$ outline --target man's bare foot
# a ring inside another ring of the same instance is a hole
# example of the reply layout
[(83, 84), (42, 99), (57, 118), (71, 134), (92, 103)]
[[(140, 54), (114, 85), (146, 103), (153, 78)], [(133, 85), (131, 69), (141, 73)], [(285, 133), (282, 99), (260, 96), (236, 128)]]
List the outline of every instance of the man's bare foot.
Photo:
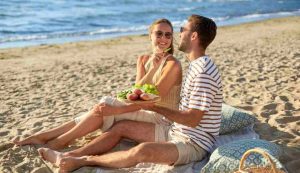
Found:
[(63, 153), (55, 151), (51, 149), (47, 148), (41, 148), (39, 149), (38, 150), (38, 151), (40, 155), (43, 159), (44, 160), (45, 160), (53, 164), (54, 166), (58, 167), (61, 159), (62, 159), (63, 155)]
[(65, 158), (61, 158), (59, 165), (59, 172), (70, 172), (80, 168), (80, 167), (87, 166), (87, 164), (85, 162), (85, 157), (63, 157)]
[(45, 144), (47, 141), (35, 135), (31, 135), (33, 136), (30, 136), (22, 140), (21, 139), (20, 141), (18, 137), (14, 139), (13, 140), (12, 142), (17, 145), (21, 146), (24, 145), (28, 145), (41, 144)]

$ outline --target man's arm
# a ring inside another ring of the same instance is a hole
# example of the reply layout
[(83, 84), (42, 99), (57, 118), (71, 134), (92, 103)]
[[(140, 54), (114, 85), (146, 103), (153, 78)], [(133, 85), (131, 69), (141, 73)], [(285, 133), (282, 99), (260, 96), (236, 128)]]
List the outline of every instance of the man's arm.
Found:
[(204, 112), (196, 109), (189, 109), (185, 111), (180, 111), (172, 110), (164, 107), (153, 105), (155, 106), (143, 106), (142, 104), (143, 109), (145, 109), (156, 112), (164, 116), (170, 120), (177, 123), (182, 124), (186, 126), (193, 127), (193, 128), (197, 126), (200, 122), (204, 114)]

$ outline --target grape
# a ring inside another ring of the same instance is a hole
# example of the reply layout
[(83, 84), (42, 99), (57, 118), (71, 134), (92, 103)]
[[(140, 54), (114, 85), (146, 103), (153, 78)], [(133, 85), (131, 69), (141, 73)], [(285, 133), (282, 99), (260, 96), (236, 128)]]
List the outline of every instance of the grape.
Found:
[(140, 89), (145, 93), (151, 94), (158, 95), (159, 93), (157, 89), (154, 85), (150, 84), (148, 84), (140, 85), (137, 84), (135, 85), (130, 89), (124, 90), (118, 93), (117, 94), (117, 98), (122, 99), (127, 99), (127, 97), (126, 97), (129, 92), (129, 94), (133, 93), (134, 88), (135, 89)]
[(150, 84), (145, 84), (142, 86), (142, 90), (146, 93), (148, 93), (158, 95), (159, 93), (157, 89), (154, 85)]
[(126, 97), (128, 93), (132, 93), (133, 92), (129, 89), (127, 90), (122, 91), (117, 94), (117, 98), (121, 99), (125, 99), (128, 97)]
[(142, 89), (142, 85), (138, 84), (136, 84), (132, 87), (135, 88)]

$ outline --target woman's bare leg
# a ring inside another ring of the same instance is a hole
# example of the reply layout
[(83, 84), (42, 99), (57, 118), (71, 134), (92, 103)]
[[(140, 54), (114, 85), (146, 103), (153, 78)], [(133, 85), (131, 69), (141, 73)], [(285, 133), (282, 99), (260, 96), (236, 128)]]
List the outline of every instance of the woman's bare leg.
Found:
[(14, 139), (12, 142), (16, 144), (21, 146), (23, 145), (40, 144), (46, 144), (48, 141), (53, 139), (65, 133), (74, 127), (76, 124), (74, 120), (73, 120), (64, 124), (52, 129), (48, 130), (44, 132), (39, 132), (41, 133), (34, 134), (26, 138), (21, 140), (17, 139)]
[(16, 139), (15, 138), (12, 142), (18, 145), (42, 144), (46, 144), (46, 147), (53, 149), (61, 149), (68, 145), (73, 140), (81, 137), (100, 128), (101, 127), (103, 123), (103, 119), (101, 115), (99, 114), (98, 109), (98, 105), (95, 105), (93, 109), (85, 114), (84, 116), (83, 114), (84, 119), (82, 120), (77, 124), (76, 124), (74, 120), (68, 122), (58, 127), (48, 130), (44, 132), (35, 134), (28, 137), (22, 140)]
[(102, 126), (103, 122), (103, 117), (95, 112), (96, 111), (92, 110), (90, 111), (89, 111), (83, 120), (82, 120), (71, 129), (65, 133), (62, 134), (56, 138), (47, 142), (46, 145), (46, 147), (51, 148), (49, 149), (57, 150), (61, 149), (65, 147), (71, 142), (76, 139), (86, 135), (87, 134), (94, 131), (98, 129)]

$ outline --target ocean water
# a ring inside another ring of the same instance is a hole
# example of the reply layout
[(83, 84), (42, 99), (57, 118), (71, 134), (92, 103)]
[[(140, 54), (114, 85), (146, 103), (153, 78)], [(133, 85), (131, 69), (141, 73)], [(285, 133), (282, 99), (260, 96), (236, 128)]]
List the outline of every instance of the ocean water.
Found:
[(44, 44), (60, 43), (87, 40), (108, 38), (125, 35), (140, 34), (145, 34), (149, 25), (155, 20), (159, 18), (167, 18), (172, 22), (176, 30), (185, 22), (187, 17), (192, 14), (200, 14), (214, 19), (219, 26), (236, 24), (273, 18), (289, 16), (300, 16), (300, 0), (153, 0), (149, 1), (143, 0), (93, 0), (88, 1), (76, 0), (53, 0), (49, 1), (45, 0), (0, 0), (0, 48), (17, 47)]

